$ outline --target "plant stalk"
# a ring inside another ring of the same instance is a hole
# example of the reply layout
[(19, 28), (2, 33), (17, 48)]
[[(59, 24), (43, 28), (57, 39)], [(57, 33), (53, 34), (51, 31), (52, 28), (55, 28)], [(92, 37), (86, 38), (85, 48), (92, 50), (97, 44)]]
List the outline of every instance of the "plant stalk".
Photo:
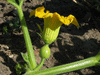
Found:
[(38, 71), (43, 65), (45, 61), (45, 58), (43, 58), (42, 57), (41, 62), (38, 67), (35, 68), (34, 71)]
[(95, 66), (96, 66), (98, 62), (96, 58), (97, 57), (92, 57), (82, 60), (71, 63), (59, 66), (47, 69), (39, 71), (34, 71), (36, 72), (32, 71), (25, 73), (25, 75), (31, 74), (34, 75), (50, 75), (59, 74), (63, 73), (77, 70), (88, 67)]
[(23, 12), (21, 7), (20, 7), (18, 8), (17, 8), (19, 16), (20, 19), (23, 32), (26, 45), (28, 56), (31, 66), (29, 66), (32, 71), (35, 67), (36, 68), (37, 65), (35, 57), (34, 52), (31, 41), (28, 30), (25, 20)]

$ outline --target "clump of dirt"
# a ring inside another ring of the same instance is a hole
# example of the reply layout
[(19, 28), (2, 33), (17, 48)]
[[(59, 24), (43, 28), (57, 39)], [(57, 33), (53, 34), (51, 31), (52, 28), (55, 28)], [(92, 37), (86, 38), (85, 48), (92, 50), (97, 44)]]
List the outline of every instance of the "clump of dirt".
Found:
[[(99, 52), (100, 48), (100, 26), (100, 16), (98, 15), (99, 11), (95, 11), (97, 10), (92, 8), (88, 7), (89, 6), (82, 1), (79, 2), (83, 5), (76, 4), (74, 1), (76, 0), (46, 0), (46, 6), (44, 2), (44, 0), (24, 0), (24, 2), (22, 8), (25, 16), (26, 22), (28, 27), (32, 42), (37, 63), (38, 64), (40, 63), (41, 59), (39, 56), (39, 53), (40, 49), (44, 44), (42, 40), (36, 33), (37, 32), (39, 32), (39, 30), (36, 24), (37, 23), (41, 25), (43, 28), (43, 21), (42, 19), (34, 18), (35, 17), (30, 18), (28, 17), (30, 12), (36, 8), (40, 6), (44, 6), (44, 4), (46, 8), (46, 10), (48, 10), (53, 13), (53, 12), (57, 12), (62, 15), (67, 16), (70, 14), (73, 14), (77, 19), (80, 25), (80, 27), (78, 30), (74, 25), (70, 24), (69, 26), (62, 25), (60, 31), (59, 36), (57, 36), (60, 38), (50, 45), (51, 50), (51, 54), (50, 58), (46, 60), (41, 70), (52, 67), (64, 64), (73, 62), (84, 59), (89, 57), (94, 56)], [(5, 34), (4, 35), (3, 28), (3, 27), (7, 25), (8, 26), (7, 20), (11, 20), (18, 16), (17, 12), (15, 7), (10, 4), (5, 0), (1, 0), (0, 3), (0, 68), (0, 75), (16, 75), (16, 70), (15, 72), (14, 66), (18, 63), (23, 62), (20, 52), (26, 52), (26, 49), (23, 35), (22, 31), (16, 33), (16, 32)], [(58, 74), (61, 75), (100, 75), (100, 70), (99, 72), (100, 67), (98, 66), (94, 66), (96, 67), (92, 67), (79, 70), (62, 74)]]

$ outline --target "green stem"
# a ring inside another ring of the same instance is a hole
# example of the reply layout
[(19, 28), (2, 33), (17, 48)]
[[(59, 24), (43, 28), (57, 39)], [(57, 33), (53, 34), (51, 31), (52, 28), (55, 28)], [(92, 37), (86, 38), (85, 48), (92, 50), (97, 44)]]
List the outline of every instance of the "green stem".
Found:
[(98, 61), (99, 62), (96, 64), (100, 66), (100, 50), (99, 53), (95, 56)]
[(88, 67), (95, 66), (98, 62), (96, 58), (97, 57), (92, 57), (82, 60), (71, 63), (59, 66), (47, 69), (39, 71), (34, 71), (28, 72), (24, 75), (32, 74), (33, 75), (50, 75), (63, 73), (77, 70)]
[(28, 57), (31, 65), (30, 68), (32, 71), (35, 67), (36, 68), (37, 65), (35, 57), (34, 52), (31, 41), (28, 30), (25, 20), (23, 12), (21, 7), (20, 7), (18, 8), (17, 8), (19, 16), (20, 19), (23, 32), (25, 41), (28, 54)]
[(38, 71), (43, 65), (45, 61), (45, 58), (43, 58), (42, 57), (41, 62), (37, 68), (35, 69), (34, 70), (34, 71)]
[(100, 50), (97, 55), (95, 56), (99, 62), (100, 60)]

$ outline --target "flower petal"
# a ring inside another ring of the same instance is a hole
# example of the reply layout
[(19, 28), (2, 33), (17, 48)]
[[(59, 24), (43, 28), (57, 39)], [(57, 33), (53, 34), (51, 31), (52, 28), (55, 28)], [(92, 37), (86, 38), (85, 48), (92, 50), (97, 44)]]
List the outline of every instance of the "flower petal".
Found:
[(65, 25), (69, 25), (70, 23), (74, 24), (78, 29), (79, 27), (79, 25), (76, 18), (72, 15), (67, 16), (69, 17), (63, 17), (62, 15), (62, 19), (59, 20), (65, 24)]
[(34, 15), (36, 17), (43, 18), (45, 15), (49, 13), (49, 11), (46, 11), (46, 13), (44, 12), (45, 8), (43, 7), (39, 7), (37, 8), (30, 13), (29, 17), (32, 17)]
[(43, 7), (37, 7), (39, 8), (35, 9), (35, 17), (43, 18), (43, 17), (45, 14), (44, 10), (46, 9)]
[(59, 20), (60, 16), (57, 12), (53, 13), (49, 13), (45, 16), (44, 17), (44, 28), (48, 28), (47, 27), (53, 30), (57, 29), (58, 27), (62, 25), (62, 22)]
[(33, 16), (34, 14), (35, 16), (35, 10), (34, 10), (30, 13), (29, 18)]
[[(31, 12), (29, 17), (31, 17), (31, 16), (35, 15), (35, 17), (44, 18), (45, 21), (43, 22), (48, 21), (45, 23), (44, 24), (46, 24), (46, 25), (51, 25), (51, 26), (47, 26), (50, 27), (50, 28), (55, 29), (58, 26), (59, 27), (59, 25), (62, 25), (62, 23), (66, 25), (69, 25), (70, 23), (74, 24), (77, 28), (79, 28), (79, 25), (76, 18), (73, 15), (69, 15), (68, 17), (60, 16), (56, 11), (55, 13), (50, 13), (49, 11), (46, 11), (46, 13), (44, 11), (45, 9), (44, 7), (39, 7), (35, 9), (36, 10)], [(55, 27), (55, 23), (57, 23)], [(48, 20), (46, 20), (48, 18)], [(60, 24), (58, 24), (59, 22)], [(49, 21), (51, 21), (49, 22)], [(50, 19), (51, 18), (51, 19)], [(57, 24), (58, 24), (58, 25)]]
[(72, 25), (73, 24), (78, 28), (79, 28), (79, 24), (77, 20), (73, 15), (69, 15), (68, 17), (71, 21)]
[(46, 13), (44, 12), (45, 8), (43, 7), (37, 7), (39, 8), (35, 9), (35, 17), (44, 18), (44, 16), (46, 16), (49, 12), (50, 11), (46, 11)]

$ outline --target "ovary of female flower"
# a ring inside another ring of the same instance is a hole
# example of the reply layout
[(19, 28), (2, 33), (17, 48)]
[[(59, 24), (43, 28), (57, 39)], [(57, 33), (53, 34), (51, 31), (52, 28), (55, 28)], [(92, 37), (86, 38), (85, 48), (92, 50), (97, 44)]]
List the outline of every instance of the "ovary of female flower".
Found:
[(43, 18), (44, 20), (44, 28), (42, 33), (42, 37), (43, 41), (47, 44), (50, 44), (56, 40), (59, 32), (59, 30), (62, 24), (69, 25), (70, 23), (74, 24), (78, 29), (79, 27), (79, 25), (76, 19), (73, 15), (69, 15), (68, 17), (60, 16), (57, 12), (53, 13), (51, 13), (48, 11), (45, 12), (47, 13), (44, 12), (45, 8), (43, 7), (38, 7), (40, 8), (36, 8), (35, 11), (33, 11), (31, 12), (29, 17), (32, 17), (30, 16), (35, 15), (35, 17)]

